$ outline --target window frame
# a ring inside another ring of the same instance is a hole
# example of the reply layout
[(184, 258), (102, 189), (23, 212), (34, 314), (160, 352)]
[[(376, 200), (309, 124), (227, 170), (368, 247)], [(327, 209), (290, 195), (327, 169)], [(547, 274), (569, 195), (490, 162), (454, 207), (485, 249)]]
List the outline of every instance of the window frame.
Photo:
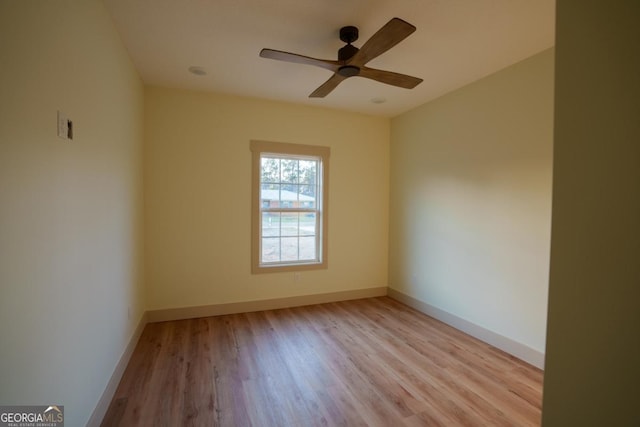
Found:
[[(329, 169), (330, 148), (325, 146), (308, 145), (255, 140), (250, 140), (250, 150), (252, 154), (251, 203), (251, 269), (253, 274), (280, 272), (291, 272), (324, 269), (328, 269), (328, 217)], [(287, 263), (283, 262), (266, 265), (261, 263), (261, 214), (262, 210), (261, 191), (261, 173), (262, 169), (261, 160), (263, 154), (281, 155), (285, 157), (290, 156), (309, 156), (319, 158), (321, 167), (321, 186), (322, 197), (318, 201), (319, 207), (317, 211), (320, 216), (318, 236), (320, 247), (319, 253), (320, 261)]]

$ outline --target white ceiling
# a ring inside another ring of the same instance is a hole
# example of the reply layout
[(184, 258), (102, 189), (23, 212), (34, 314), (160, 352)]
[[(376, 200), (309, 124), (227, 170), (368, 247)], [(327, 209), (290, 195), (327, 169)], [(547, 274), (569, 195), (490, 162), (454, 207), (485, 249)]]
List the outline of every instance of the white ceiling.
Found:
[[(103, 0), (145, 84), (224, 93), (326, 107), (392, 117), (553, 46), (554, 42), (555, 0), (147, 0)], [(347, 79), (325, 98), (310, 99), (308, 95), (331, 76), (331, 71), (311, 66), (282, 62), (258, 57), (262, 48), (281, 50), (323, 59), (337, 59), (337, 50), (345, 44), (339, 40), (338, 31), (342, 26), (353, 25), (360, 29), (360, 39), (353, 44), (358, 47), (394, 16), (416, 25), (417, 32), (366, 65), (371, 67), (407, 74), (424, 79), (415, 89), (408, 90), (357, 77)], [(186, 70), (193, 65), (205, 68), (208, 75), (196, 76)], [(375, 98), (383, 98), (387, 101), (378, 105), (370, 101)]]

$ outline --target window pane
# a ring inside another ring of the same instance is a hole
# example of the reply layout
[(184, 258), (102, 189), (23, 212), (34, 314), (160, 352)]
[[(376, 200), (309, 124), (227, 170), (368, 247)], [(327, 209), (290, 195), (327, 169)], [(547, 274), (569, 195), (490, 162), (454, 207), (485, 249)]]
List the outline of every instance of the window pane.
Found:
[(299, 160), (284, 159), (280, 159), (281, 175), (281, 182), (286, 183), (298, 183), (298, 166)]
[(300, 213), (299, 230), (299, 234), (302, 236), (314, 236), (317, 234), (316, 225), (317, 227), (316, 217), (316, 213)]
[(277, 202), (273, 207), (294, 207), (294, 202), (297, 202), (297, 195), (295, 186), (291, 184), (284, 184), (279, 187), (277, 192), (273, 194), (274, 198)]
[(261, 182), (280, 182), (280, 162), (278, 158), (261, 157)]
[(280, 236), (280, 213), (266, 212), (262, 212), (262, 237)]
[(299, 213), (282, 213), (281, 218), (281, 236), (299, 236)]
[(312, 186), (316, 185), (318, 162), (314, 160), (299, 160), (299, 184), (306, 184)]
[(315, 193), (316, 187), (307, 185), (298, 185), (298, 193), (299, 207), (308, 208), (316, 208), (316, 198)]
[(280, 188), (280, 184), (261, 184), (261, 203), (264, 208), (275, 207), (279, 207)]
[(276, 237), (277, 238), (262, 238), (262, 248), (261, 261), (262, 263), (279, 262), (280, 260), (280, 239)]
[(298, 256), (298, 237), (283, 237), (281, 240), (281, 261), (285, 262), (288, 261), (298, 261), (299, 257)]
[(299, 260), (313, 260), (317, 259), (316, 250), (316, 237), (299, 237), (299, 247), (300, 253)]

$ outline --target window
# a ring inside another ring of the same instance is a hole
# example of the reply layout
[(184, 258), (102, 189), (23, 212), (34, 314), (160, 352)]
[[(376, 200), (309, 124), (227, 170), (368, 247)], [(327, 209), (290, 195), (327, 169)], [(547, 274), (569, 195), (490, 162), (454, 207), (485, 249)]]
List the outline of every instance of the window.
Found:
[(285, 271), (295, 271), (326, 268), (327, 264), (328, 184), (328, 170), (330, 149), (326, 147), (258, 141), (251, 141), (252, 163), (252, 273), (259, 273)]

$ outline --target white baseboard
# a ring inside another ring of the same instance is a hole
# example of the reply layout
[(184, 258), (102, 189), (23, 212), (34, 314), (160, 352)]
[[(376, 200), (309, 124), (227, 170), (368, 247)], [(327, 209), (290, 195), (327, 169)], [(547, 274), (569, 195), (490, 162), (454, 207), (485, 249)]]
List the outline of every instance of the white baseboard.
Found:
[(147, 319), (149, 323), (176, 320), (232, 314), (286, 308), (348, 300), (384, 296), (387, 294), (387, 287), (378, 287), (374, 288), (370, 288), (330, 293), (290, 297), (273, 299), (210, 305), (165, 309), (151, 310), (147, 312)]
[(388, 296), (434, 318), (443, 322), (478, 339), (502, 350), (540, 369), (544, 369), (544, 353), (531, 348), (523, 344), (484, 328), (448, 312), (414, 298), (392, 288), (388, 288)]
[(144, 312), (125, 349), (113, 372), (109, 381), (92, 414), (87, 423), (87, 427), (98, 427), (100, 426), (109, 407), (122, 377), (140, 337), (147, 323), (147, 312)]

